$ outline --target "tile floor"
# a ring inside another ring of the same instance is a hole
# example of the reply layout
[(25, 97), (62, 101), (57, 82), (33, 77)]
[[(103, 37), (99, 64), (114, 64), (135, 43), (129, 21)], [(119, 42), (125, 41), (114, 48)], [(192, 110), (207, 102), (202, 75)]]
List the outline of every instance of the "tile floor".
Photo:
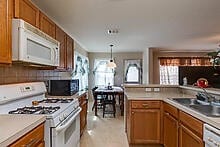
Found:
[(120, 108), (117, 109), (116, 118), (113, 117), (113, 115), (108, 115), (107, 114), (105, 118), (102, 117), (102, 109), (98, 110), (98, 116), (94, 116), (94, 111), (91, 110), (92, 104), (94, 103), (90, 102), (89, 103), (88, 112), (87, 127), (84, 132), (81, 138), (80, 145), (82, 147), (129, 147), (124, 129), (124, 120), (123, 116), (120, 116), (119, 109)]
[[(89, 102), (88, 113), (87, 126), (81, 137), (80, 143), (80, 147), (129, 147), (129, 145), (127, 141), (127, 139), (124, 128), (124, 120), (123, 116), (120, 116), (120, 110), (118, 105), (117, 109), (116, 118), (113, 117), (113, 115), (106, 116), (104, 119), (102, 116), (102, 112), (101, 108), (98, 112), (98, 116), (94, 116), (94, 111), (92, 111), (92, 102)], [(142, 145), (140, 146), (131, 146), (134, 147), (155, 147), (155, 145)]]

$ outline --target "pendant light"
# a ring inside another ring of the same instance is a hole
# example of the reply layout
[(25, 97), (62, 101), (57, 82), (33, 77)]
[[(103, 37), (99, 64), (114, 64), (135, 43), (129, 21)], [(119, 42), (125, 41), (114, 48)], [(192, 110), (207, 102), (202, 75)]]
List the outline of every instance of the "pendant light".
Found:
[(112, 68), (113, 68), (117, 67), (113, 60), (112, 55), (112, 49), (113, 45), (110, 45), (111, 49), (111, 58), (108, 64), (107, 63), (107, 67)]

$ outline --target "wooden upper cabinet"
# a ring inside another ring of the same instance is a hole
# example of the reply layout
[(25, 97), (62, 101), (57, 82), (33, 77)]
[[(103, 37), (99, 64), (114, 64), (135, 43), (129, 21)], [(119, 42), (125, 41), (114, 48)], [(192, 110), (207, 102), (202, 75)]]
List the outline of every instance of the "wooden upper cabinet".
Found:
[(66, 45), (65, 41), (66, 33), (61, 29), (57, 26), (56, 27), (55, 39), (60, 42), (60, 62), (59, 67), (56, 68), (59, 69), (64, 70), (66, 67)]
[(0, 63), (11, 63), (11, 22), (11, 15), (12, 1), (10, 0), (0, 0)]
[(55, 31), (56, 26), (54, 22), (51, 20), (44, 14), (40, 12), (40, 23), (39, 21), (40, 25), (40, 29), (47, 34), (54, 38), (55, 38), (55, 34), (56, 30)]
[(69, 36), (67, 34), (66, 39), (66, 56), (67, 58), (66, 63), (67, 61), (66, 69), (68, 70), (72, 70), (74, 67), (73, 68), (74, 64), (74, 43), (73, 39)]
[(32, 25), (36, 27), (39, 27), (39, 12), (40, 12), (38, 8), (33, 5), (29, 0), (15, 0), (15, 9), (14, 16), (15, 18), (19, 18), (24, 20)]

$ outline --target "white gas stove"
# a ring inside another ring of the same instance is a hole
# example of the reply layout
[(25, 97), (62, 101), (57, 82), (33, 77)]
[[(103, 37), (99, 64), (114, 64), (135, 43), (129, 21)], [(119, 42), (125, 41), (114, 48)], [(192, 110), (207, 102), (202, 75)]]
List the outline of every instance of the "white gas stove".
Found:
[(65, 98), (61, 99), (49, 98), (46, 99), (45, 96), (46, 88), (44, 82), (35, 82), (31, 83), (27, 83), (4, 85), (0, 85), (0, 114), (18, 114), (41, 115), (46, 115), (45, 130), (45, 146), (48, 147), (75, 147), (79, 146), (80, 132), (79, 114), (81, 110), (79, 103), (77, 99)]

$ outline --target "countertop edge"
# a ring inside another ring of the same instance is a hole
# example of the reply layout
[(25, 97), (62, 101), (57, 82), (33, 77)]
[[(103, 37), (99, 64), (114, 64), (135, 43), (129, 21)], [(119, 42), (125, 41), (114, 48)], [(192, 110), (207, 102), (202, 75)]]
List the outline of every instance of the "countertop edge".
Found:
[(39, 125), (45, 122), (46, 118), (47, 117), (43, 116), (42, 117), (37, 120), (38, 121), (35, 121), (25, 128), (19, 131), (20, 132), (15, 132), (15, 134), (11, 136), (6, 140), (0, 143), (0, 146), (4, 147), (9, 145), (11, 144), (23, 136), (27, 133), (34, 129), (35, 128)]

